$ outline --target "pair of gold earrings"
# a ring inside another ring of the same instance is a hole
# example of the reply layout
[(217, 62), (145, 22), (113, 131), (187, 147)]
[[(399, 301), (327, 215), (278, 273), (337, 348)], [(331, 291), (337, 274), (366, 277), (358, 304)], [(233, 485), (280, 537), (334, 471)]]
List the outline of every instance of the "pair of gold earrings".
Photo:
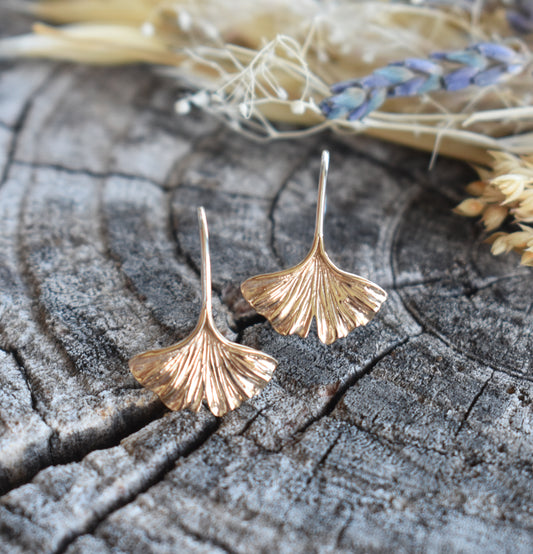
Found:
[[(212, 286), (207, 224), (204, 210), (201, 206), (198, 210), (200, 230), (202, 265), (201, 275), (202, 287), (202, 304), (199, 320), (193, 332), (185, 339), (172, 346), (139, 354), (129, 361), (130, 370), (139, 383), (156, 393), (167, 407), (173, 410), (190, 409), (197, 412), (205, 399), (214, 416), (222, 416), (259, 392), (270, 381), (278, 361), (263, 352), (229, 341), (216, 328), (212, 314)], [(276, 331), (283, 335), (294, 334), (307, 338), (314, 316), (317, 321), (317, 335), (322, 342), (329, 344), (346, 335), (356, 327), (367, 324), (377, 312), (388, 295), (385, 291), (367, 279), (342, 271), (335, 266), (326, 253), (323, 240), (323, 224), (326, 200), (326, 183), (330, 154), (325, 150), (322, 154), (314, 240), (311, 249), (302, 262), (289, 269), (248, 279), (241, 286), (243, 296), (262, 315), (268, 319)]]

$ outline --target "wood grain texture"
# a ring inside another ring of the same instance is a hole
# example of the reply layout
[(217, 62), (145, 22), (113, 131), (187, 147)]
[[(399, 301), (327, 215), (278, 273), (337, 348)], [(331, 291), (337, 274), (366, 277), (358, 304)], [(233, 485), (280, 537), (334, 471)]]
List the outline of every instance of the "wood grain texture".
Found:
[[(297, 141), (254, 145), (198, 112), (182, 118), (171, 114), (176, 87), (143, 68), (101, 69), (27, 62), (0, 66), (0, 489), (0, 551), (12, 553), (211, 552), (531, 552), (533, 548), (533, 344), (532, 273), (511, 256), (492, 258), (477, 225), (450, 212), (472, 174), (464, 166), (441, 159), (432, 173), (427, 172), (428, 156), (361, 137), (345, 142), (328, 135)], [(188, 335), (197, 318), (200, 302), (200, 255), (196, 219), (196, 206), (205, 205), (210, 225), (216, 323), (228, 338), (269, 353), (280, 362), (274, 377), (262, 393), (220, 420), (207, 413), (167, 412), (152, 392), (141, 389), (128, 371), (127, 358), (143, 350), (165, 346)], [(313, 330), (307, 339), (279, 336), (243, 302), (238, 286), (247, 277), (288, 267), (303, 258), (312, 240), (318, 168), (323, 147), (332, 152), (325, 233), (328, 252), (338, 266), (373, 280), (390, 294), (375, 320), (328, 347), (319, 342)], [(9, 35), (25, 23), (9, 19), (0, 8), (0, 32)]]

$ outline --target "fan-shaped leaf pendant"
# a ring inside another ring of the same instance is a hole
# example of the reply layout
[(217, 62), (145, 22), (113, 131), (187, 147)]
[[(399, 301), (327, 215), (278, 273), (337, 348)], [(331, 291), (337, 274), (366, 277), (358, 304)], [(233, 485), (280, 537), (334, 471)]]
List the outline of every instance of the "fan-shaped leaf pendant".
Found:
[(207, 226), (204, 209), (200, 207), (198, 211), (202, 249), (202, 280), (203, 296), (201, 312), (197, 325), (189, 337), (176, 344), (162, 349), (145, 352), (134, 357), (128, 362), (133, 375), (142, 385), (156, 393), (167, 407), (173, 410), (188, 408), (197, 412), (205, 399), (214, 416), (221, 416), (234, 409), (261, 390), (270, 379), (277, 365), (276, 360), (264, 353), (246, 346), (234, 343), (225, 338), (217, 329), (212, 316), (211, 293), (211, 276)]
[(323, 224), (326, 196), (326, 183), (329, 160), (329, 152), (323, 151), (322, 158), (314, 242), (303, 262), (291, 268), (270, 274), (255, 276), (245, 281), (241, 286), (242, 293), (246, 299), (258, 312), (269, 320), (277, 332), (284, 335), (297, 334), (304, 338), (308, 335), (313, 318), (316, 317), (318, 338), (329, 345), (339, 338), (344, 337), (356, 327), (367, 324), (377, 312), (387, 297), (387, 293), (377, 285), (362, 277), (345, 272), (336, 267), (326, 253), (323, 240)]

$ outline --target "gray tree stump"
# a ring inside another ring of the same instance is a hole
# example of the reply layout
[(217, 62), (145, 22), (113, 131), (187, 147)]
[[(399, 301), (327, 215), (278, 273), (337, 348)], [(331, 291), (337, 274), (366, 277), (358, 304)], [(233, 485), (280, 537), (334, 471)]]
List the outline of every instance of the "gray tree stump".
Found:
[[(347, 144), (327, 134), (301, 141), (254, 144), (200, 113), (179, 117), (173, 114), (174, 84), (151, 75), (147, 68), (95, 69), (63, 64), (24, 62), (0, 67), (0, 534), (0, 552), (95, 553), (254, 552), (533, 552), (532, 275), (513, 255), (493, 259), (477, 225), (450, 212), (472, 175), (463, 165), (440, 159), (434, 172), (427, 172), (429, 156), (361, 137)], [(206, 411), (169, 413), (151, 392), (141, 389), (128, 371), (127, 358), (141, 351), (171, 343), (189, 333), (199, 312), (199, 242), (195, 208), (205, 205), (210, 227), (217, 322), (228, 336), (275, 356), (281, 362), (273, 380), (262, 393), (219, 421)], [(372, 323), (327, 348), (315, 338), (281, 337), (247, 307), (238, 288), (246, 277), (292, 265), (303, 257), (311, 242), (320, 152), (325, 147), (331, 152), (326, 242), (330, 255), (341, 267), (374, 280), (389, 292), (389, 300)], [(1, 33), (18, 31), (18, 21), (1, 13)]]

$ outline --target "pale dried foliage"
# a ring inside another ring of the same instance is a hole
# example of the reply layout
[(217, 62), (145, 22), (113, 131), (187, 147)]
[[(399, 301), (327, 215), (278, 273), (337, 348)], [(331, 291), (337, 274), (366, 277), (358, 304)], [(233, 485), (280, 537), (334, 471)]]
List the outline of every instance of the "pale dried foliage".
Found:
[[(389, 62), (411, 57), (426, 57), (435, 50), (461, 49), (473, 42), (508, 38), (514, 35), (505, 18), (505, 3), (474, 2), (473, 12), (450, 5), (436, 9), (422, 5), (374, 0), (368, 1), (338, 0), (334, 2), (317, 2), (313, 0), (174, 0), (43, 0), (29, 5), (29, 10), (41, 19), (67, 25), (59, 28), (36, 25), (34, 34), (0, 42), (0, 56), (40, 56), (101, 64), (148, 62), (162, 67), (199, 92), (177, 103), (178, 112), (185, 113), (193, 104), (227, 119), (234, 128), (257, 138), (280, 138), (313, 132), (328, 127), (340, 132), (362, 132), (389, 140), (479, 163), (488, 162), (487, 150), (503, 150), (520, 154), (531, 152), (533, 140), (533, 109), (530, 105), (533, 80), (528, 70), (500, 85), (483, 88), (471, 87), (455, 93), (436, 92), (417, 97), (390, 100), (362, 121), (326, 120), (316, 105), (328, 95), (332, 83), (368, 74)], [(509, 44), (529, 58), (529, 43), (512, 40)]]
[[(462, 215), (473, 217), (480, 216), (487, 231), (491, 232), (487, 240), (492, 244), (491, 250), (494, 255), (506, 253), (513, 250), (521, 254), (521, 265), (533, 266), (533, 227), (527, 224), (533, 223), (533, 155), (518, 157), (503, 152), (490, 152), (492, 159), (491, 169), (478, 168), (481, 180), (471, 183), (466, 189), (472, 196), (457, 206), (456, 211)], [(512, 232), (495, 231), (508, 221), (518, 225), (520, 230)]]

